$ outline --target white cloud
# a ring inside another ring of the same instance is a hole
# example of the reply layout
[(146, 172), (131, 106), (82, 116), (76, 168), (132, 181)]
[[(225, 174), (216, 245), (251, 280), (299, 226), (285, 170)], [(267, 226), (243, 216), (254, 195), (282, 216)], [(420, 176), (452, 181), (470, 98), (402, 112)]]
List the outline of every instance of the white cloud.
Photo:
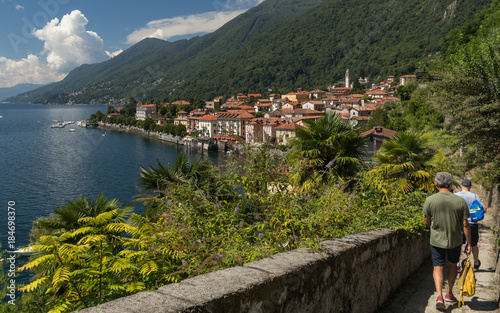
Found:
[(135, 31), (127, 36), (127, 43), (132, 44), (136, 43), (145, 38), (156, 38), (166, 40), (173, 37), (201, 33), (208, 33), (216, 30), (227, 22), (245, 11), (246, 10), (237, 10), (235, 11), (208, 12), (200, 14), (177, 17), (150, 21), (146, 26)]
[(42, 29), (34, 30), (33, 35), (40, 40), (44, 42), (44, 50), (38, 55), (31, 54), (20, 60), (11, 60), (0, 56), (0, 86), (12, 86), (22, 82), (37, 83), (46, 83), (56, 81), (63, 79), (68, 72), (81, 65), (102, 62), (119, 53), (119, 51), (111, 53), (106, 52), (104, 49), (103, 40), (94, 32), (86, 30), (86, 26), (88, 21), (80, 11), (76, 10), (64, 16), (61, 20), (56, 18), (45, 25)]
[(24, 6), (18, 4), (18, 5), (15, 6), (15, 9), (20, 11), (24, 11)]
[(44, 84), (63, 79), (66, 74), (64, 74), (52, 69), (46, 64), (40, 60), (38, 56), (30, 54), (27, 57), (20, 60), (11, 60), (4, 57), (0, 57), (0, 86), (7, 86), (7, 87), (16, 85), (20, 83), (35, 83)]
[(121, 49), (114, 52), (111, 52), (105, 51), (108, 56), (108, 57), (112, 58), (122, 53), (124, 51)]
[(101, 62), (109, 58), (104, 50), (103, 40), (95, 32), (87, 31), (85, 27), (88, 21), (84, 15), (78, 10), (74, 10), (69, 15), (65, 15), (60, 22), (56, 17), (42, 28), (33, 32), (35, 37), (44, 42), (44, 51), (47, 55), (46, 60), (50, 67), (63, 72), (67, 72), (84, 63), (92, 63)]
[(232, 19), (264, 1), (265, 0), (213, 0), (214, 11), (198, 14), (155, 20), (148, 23), (143, 27), (133, 32), (127, 36), (127, 43), (132, 44), (136, 43), (146, 38), (156, 38), (166, 40), (174, 37), (204, 33), (209, 33), (216, 30)]

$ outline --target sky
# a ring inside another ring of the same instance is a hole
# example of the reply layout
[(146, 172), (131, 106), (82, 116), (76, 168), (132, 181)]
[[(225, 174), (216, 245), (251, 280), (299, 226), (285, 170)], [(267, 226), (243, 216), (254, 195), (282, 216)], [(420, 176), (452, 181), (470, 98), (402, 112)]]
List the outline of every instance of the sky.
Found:
[(153, 37), (170, 41), (189, 38), (212, 32), (240, 14), (265, 0), (145, 0), (138, 1), (120, 0), (0, 0), (0, 87), (9, 87), (22, 83), (44, 84), (61, 80), (72, 70), (80, 65), (102, 62), (112, 58), (144, 38)]

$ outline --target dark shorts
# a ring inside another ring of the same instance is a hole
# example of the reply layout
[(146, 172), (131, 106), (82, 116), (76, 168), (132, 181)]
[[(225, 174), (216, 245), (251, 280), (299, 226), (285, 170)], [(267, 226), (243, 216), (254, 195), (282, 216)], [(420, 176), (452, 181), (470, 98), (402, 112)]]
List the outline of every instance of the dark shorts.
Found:
[[(470, 224), (471, 234), (471, 241), (472, 245), (470, 246), (477, 246), (479, 237), (478, 224)], [(465, 244), (467, 243), (466, 240), (464, 233), (462, 231), (463, 243)]]
[(461, 250), (461, 245), (457, 246), (456, 248), (448, 249), (441, 248), (435, 247), (431, 245), (431, 254), (433, 266), (443, 266), (445, 265), (446, 255), (449, 263), (457, 263), (459, 262)]

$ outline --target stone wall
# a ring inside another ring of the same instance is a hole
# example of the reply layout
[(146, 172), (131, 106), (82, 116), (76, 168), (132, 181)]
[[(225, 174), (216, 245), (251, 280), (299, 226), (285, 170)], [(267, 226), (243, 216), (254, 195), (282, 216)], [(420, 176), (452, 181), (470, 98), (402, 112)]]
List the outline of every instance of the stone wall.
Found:
[(326, 253), (319, 253), (306, 249), (299, 249), (276, 255), (240, 266), (206, 274), (185, 280), (179, 283), (165, 286), (155, 291), (146, 291), (106, 303), (96, 307), (78, 311), (82, 313), (121, 313), (132, 312), (136, 313), (199, 312), (225, 313), (238, 312), (292, 312), (302, 313), (341, 312), (374, 312), (421, 264), (430, 255), (427, 232), (419, 236), (408, 238), (404, 231), (381, 230), (350, 235), (320, 243)]
[[(486, 197), (485, 204), (488, 209), (487, 214), (491, 214), (494, 218), (493, 229), (500, 230), (500, 216), (499, 212), (500, 206), (500, 201), (499, 197), (500, 191), (500, 185), (496, 185), (485, 191), (485, 199)], [(500, 247), (499, 248), (498, 243), (495, 247), (495, 255), (497, 256), (497, 260), (495, 272), (495, 280), (498, 287), (499, 305), (500, 305), (500, 259), (499, 255), (500, 255), (499, 251)], [(497, 232), (497, 243), (499, 239), (499, 234)]]

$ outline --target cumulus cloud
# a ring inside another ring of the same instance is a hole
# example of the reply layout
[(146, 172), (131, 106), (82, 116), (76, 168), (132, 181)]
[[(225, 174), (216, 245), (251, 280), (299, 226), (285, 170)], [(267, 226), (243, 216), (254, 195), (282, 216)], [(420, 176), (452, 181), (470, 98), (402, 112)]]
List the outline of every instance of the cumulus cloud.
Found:
[(103, 40), (94, 32), (86, 30), (85, 26), (88, 22), (87, 18), (78, 10), (74, 10), (69, 15), (65, 15), (61, 20), (55, 18), (42, 28), (33, 32), (35, 37), (44, 42), (44, 52), (47, 55), (46, 60), (50, 67), (61, 72), (67, 72), (84, 63), (92, 63), (101, 62), (109, 58), (104, 49)]
[(192, 34), (213, 32), (230, 20), (245, 11), (243, 10), (238, 10), (234, 11), (208, 12), (200, 14), (177, 17), (150, 21), (146, 26), (135, 31), (127, 36), (127, 43), (132, 44), (136, 43), (145, 38), (156, 38), (166, 40), (173, 37)]
[(8, 87), (16, 85), (20, 83), (35, 83), (44, 84), (63, 79), (66, 74), (63, 74), (50, 68), (47, 64), (40, 60), (38, 56), (30, 54), (27, 57), (20, 60), (11, 60), (4, 57), (0, 57), (0, 86), (6, 86)]
[(104, 61), (120, 53), (121, 51), (110, 53), (105, 51), (103, 41), (95, 32), (86, 30), (86, 26), (88, 22), (86, 18), (78, 9), (64, 16), (61, 20), (55, 18), (46, 24), (42, 29), (34, 30), (33, 35), (40, 40), (44, 42), (43, 51), (38, 55), (31, 54), (20, 60), (11, 60), (0, 56), (0, 86), (12, 86), (22, 82), (37, 83), (46, 83), (61, 80), (71, 70), (83, 64), (90, 64)]

